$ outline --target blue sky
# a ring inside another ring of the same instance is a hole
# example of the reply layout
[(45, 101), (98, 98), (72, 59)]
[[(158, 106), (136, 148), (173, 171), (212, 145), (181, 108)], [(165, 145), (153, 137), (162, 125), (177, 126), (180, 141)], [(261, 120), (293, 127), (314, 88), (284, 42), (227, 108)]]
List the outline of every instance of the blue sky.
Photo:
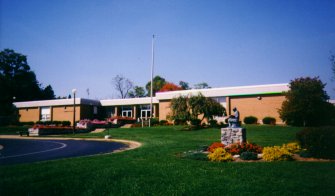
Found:
[(298, 77), (319, 76), (326, 85), (326, 91), (335, 100), (335, 81), (331, 81), (332, 74), (329, 58), (331, 51), (335, 55), (335, 1), (283, 0), (276, 1), (270, 0), (243, 0), (237, 1), (217, 0), (104, 0), (0, 0), (0, 50), (7, 48), (13, 49), (17, 52), (28, 56), (28, 62), (41, 84), (52, 86), (57, 96), (66, 96), (71, 93), (71, 89), (76, 88), (80, 97), (87, 98), (86, 88), (90, 89), (90, 98), (96, 99), (117, 98), (117, 94), (112, 85), (112, 78), (118, 74), (130, 79), (135, 85), (144, 86), (150, 79), (151, 53), (151, 35), (156, 34), (155, 65), (154, 75), (159, 75), (171, 82), (177, 83), (181, 80), (189, 82), (192, 87), (195, 83), (206, 82), (212, 87), (226, 87), (231, 86), (286, 83)]

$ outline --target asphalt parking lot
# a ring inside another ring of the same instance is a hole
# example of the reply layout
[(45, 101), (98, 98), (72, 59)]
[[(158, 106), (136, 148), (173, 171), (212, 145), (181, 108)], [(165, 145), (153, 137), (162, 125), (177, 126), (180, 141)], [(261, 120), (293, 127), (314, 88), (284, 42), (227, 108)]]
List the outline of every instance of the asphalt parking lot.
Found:
[(116, 150), (122, 149), (128, 146), (122, 143), (112, 142), (97, 141), (75, 140), (55, 140), (47, 139), (49, 140), (19, 139), (0, 139), (0, 145), (3, 149), (0, 149), (0, 165), (9, 165), (27, 163), (59, 159), (74, 157), (93, 155), (100, 154), (110, 153)]

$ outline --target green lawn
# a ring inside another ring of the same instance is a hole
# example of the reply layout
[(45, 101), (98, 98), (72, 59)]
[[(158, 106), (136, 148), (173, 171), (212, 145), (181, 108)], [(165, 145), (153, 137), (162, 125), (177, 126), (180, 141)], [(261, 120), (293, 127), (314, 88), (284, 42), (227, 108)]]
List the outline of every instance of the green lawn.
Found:
[[(195, 131), (180, 131), (180, 127), (168, 127), (125, 129), (114, 129), (109, 132), (114, 138), (135, 140), (143, 143), (142, 147), (137, 149), (120, 153), (69, 159), (11, 166), (0, 166), (0, 195), (73, 195), (77, 194), (84, 195), (335, 195), (335, 162), (290, 162), (218, 163), (182, 158), (178, 154), (189, 150), (193, 150), (220, 140), (220, 129), (207, 129)], [(294, 141), (295, 134), (300, 128), (273, 126), (247, 126), (247, 140), (264, 146), (275, 145)], [(79, 137), (103, 137), (105, 133), (99, 134), (89, 134), (75, 135)]]

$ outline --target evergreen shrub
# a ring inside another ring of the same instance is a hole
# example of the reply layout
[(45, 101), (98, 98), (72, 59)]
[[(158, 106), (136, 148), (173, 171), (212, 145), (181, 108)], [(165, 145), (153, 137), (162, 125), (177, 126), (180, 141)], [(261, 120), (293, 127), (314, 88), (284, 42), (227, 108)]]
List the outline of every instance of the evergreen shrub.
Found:
[(254, 116), (248, 116), (246, 117), (245, 117), (243, 122), (246, 124), (257, 124), (258, 118)]
[(311, 156), (319, 158), (324, 158), (335, 159), (335, 129), (334, 125), (329, 127), (322, 127), (306, 128), (296, 134), (296, 137), (300, 144), (302, 148), (305, 148), (306, 150)]
[(276, 124), (276, 119), (273, 117), (271, 117), (267, 116), (269, 117), (264, 117), (262, 120), (263, 124), (274, 125)]
[(255, 160), (259, 159), (257, 157), (257, 153), (246, 151), (247, 152), (242, 152), (240, 156), (241, 159), (244, 160)]

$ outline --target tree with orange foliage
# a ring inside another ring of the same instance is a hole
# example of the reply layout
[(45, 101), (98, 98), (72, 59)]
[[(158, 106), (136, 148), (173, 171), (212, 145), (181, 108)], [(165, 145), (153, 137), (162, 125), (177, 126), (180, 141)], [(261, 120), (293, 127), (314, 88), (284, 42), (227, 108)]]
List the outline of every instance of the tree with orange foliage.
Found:
[(169, 82), (167, 83), (158, 91), (161, 92), (174, 91), (183, 90), (181, 87), (173, 83), (169, 83)]

